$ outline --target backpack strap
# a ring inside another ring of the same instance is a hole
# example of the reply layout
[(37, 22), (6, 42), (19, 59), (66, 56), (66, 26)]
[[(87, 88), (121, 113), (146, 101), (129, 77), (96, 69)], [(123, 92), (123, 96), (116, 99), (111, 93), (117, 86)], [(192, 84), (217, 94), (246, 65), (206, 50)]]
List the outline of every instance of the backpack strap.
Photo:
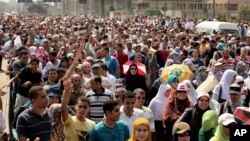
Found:
[(220, 89), (219, 93), (218, 102), (222, 101), (221, 100), (222, 90), (222, 87), (219, 83)]
[(221, 104), (220, 107), (219, 115), (223, 114), (224, 108), (224, 107), (226, 104), (226, 102), (225, 102)]

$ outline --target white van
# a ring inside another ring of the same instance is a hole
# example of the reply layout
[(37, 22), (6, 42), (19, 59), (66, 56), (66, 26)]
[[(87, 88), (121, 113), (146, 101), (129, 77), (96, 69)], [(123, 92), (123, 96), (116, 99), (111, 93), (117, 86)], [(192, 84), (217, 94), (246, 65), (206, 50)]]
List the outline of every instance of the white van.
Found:
[(206, 21), (199, 23), (195, 26), (197, 32), (198, 31), (199, 33), (206, 32), (210, 34), (214, 34), (214, 32), (221, 31), (227, 34), (233, 34), (239, 36), (240, 36), (240, 34), (239, 30), (237, 26), (237, 24), (227, 22), (211, 21)]

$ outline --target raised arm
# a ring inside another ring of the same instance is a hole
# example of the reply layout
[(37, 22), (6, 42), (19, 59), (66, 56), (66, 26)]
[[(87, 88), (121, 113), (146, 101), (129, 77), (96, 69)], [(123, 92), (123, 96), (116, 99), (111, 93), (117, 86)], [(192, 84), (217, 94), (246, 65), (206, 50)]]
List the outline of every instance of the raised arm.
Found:
[(71, 66), (70, 67), (69, 71), (67, 72), (63, 78), (63, 80), (66, 78), (70, 77), (73, 73), (75, 69), (78, 64), (78, 61), (81, 57), (81, 53), (84, 48), (85, 44), (85, 42), (84, 44), (82, 40), (80, 43), (80, 44), (79, 48), (78, 48), (73, 62)]
[(63, 86), (64, 84), (64, 89), (62, 99), (62, 121), (65, 122), (67, 120), (68, 116), (68, 110), (67, 106), (69, 102), (71, 96), (72, 84), (70, 79), (69, 77), (66, 81), (65, 79)]

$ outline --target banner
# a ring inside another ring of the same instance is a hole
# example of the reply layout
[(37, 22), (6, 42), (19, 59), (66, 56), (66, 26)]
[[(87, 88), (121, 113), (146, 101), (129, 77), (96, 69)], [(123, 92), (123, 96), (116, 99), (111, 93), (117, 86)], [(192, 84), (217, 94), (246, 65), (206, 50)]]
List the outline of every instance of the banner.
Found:
[(19, 0), (16, 2), (21, 3), (33, 3), (33, 0)]

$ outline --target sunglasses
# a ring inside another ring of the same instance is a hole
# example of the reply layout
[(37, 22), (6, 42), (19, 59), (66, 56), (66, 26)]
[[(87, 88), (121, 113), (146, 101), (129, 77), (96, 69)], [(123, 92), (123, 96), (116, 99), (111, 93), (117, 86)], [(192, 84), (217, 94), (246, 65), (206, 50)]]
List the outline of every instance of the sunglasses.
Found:
[(191, 135), (187, 132), (180, 134), (177, 135), (180, 137), (187, 137), (185, 136), (189, 137)]
[(130, 68), (130, 70), (137, 70), (137, 68)]
[(177, 93), (185, 93), (186, 94), (188, 92), (184, 91), (177, 91)]

